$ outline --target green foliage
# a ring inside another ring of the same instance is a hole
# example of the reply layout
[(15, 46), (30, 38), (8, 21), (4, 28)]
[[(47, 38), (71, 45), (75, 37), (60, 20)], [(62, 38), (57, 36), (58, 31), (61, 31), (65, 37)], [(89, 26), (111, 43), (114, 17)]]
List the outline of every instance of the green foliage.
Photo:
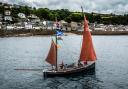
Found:
[(0, 6), (0, 14), (3, 14), (4, 10), (4, 7), (2, 6)]
[(31, 14), (32, 12), (31, 8), (32, 9), (33, 8), (26, 6), (21, 6), (19, 9), (19, 13), (23, 13), (27, 15), (27, 16)]
[(82, 21), (82, 14), (80, 13), (73, 13), (70, 15), (69, 16), (71, 19), (71, 21), (80, 22)]
[(72, 21), (70, 16), (69, 16), (64, 19), (64, 20), (69, 23)]
[[(42, 19), (48, 20), (55, 21), (56, 17), (59, 20), (64, 20), (70, 23), (71, 21), (80, 22), (84, 19), (83, 16), (81, 12), (71, 12), (67, 9), (62, 9), (58, 10), (60, 9), (54, 10), (50, 10), (47, 8), (34, 8), (36, 7), (32, 8), (27, 6), (20, 6), (19, 8), (15, 7), (14, 7), (11, 9), (14, 22), (17, 22), (18, 20), (18, 13), (23, 13), (27, 16), (31, 14), (35, 14), (36, 15), (41, 19), (44, 20)], [(91, 23), (98, 22), (96, 23), (111, 24), (119, 24), (128, 25), (128, 15), (117, 15), (110, 13), (112, 14), (101, 14), (95, 13), (91, 12), (93, 13), (84, 13), (89, 21)], [(3, 14), (4, 13), (4, 9), (3, 6), (0, 6), (0, 14)]]
[(42, 19), (50, 19), (49, 16), (49, 12), (50, 14), (49, 9), (45, 8), (40, 8), (38, 9), (37, 9), (35, 14)]
[(12, 12), (11, 10), (12, 15), (14, 18), (18, 18), (19, 9), (17, 8), (12, 8)]

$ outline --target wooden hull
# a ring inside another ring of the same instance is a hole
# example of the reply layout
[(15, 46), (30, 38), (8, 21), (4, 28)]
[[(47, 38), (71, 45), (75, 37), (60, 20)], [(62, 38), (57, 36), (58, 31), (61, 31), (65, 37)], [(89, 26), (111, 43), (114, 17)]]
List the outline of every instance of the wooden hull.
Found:
[(59, 71), (44, 71), (43, 73), (45, 78), (46, 77), (63, 77), (75, 75), (79, 75), (87, 73), (91, 71), (93, 71), (94, 73), (95, 69), (95, 62), (92, 62), (92, 63), (85, 65), (87, 66), (73, 68), (69, 70)]

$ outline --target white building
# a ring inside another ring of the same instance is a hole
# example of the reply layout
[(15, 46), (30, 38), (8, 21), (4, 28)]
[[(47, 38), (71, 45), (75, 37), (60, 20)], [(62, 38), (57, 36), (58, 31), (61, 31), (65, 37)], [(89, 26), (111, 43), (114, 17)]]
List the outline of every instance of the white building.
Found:
[(4, 13), (4, 15), (11, 15), (11, 11), (10, 10), (6, 10)]
[(38, 22), (39, 24), (40, 20), (39, 17), (35, 16), (37, 15), (32, 14), (28, 16), (28, 17), (32, 23), (34, 23)]
[(12, 17), (10, 16), (4, 16), (4, 20), (7, 21), (12, 21)]
[(0, 14), (0, 21), (1, 23), (3, 19), (2, 16), (4, 15)]
[(28, 29), (26, 30), (31, 29), (33, 28), (31, 23), (25, 23), (25, 29)]
[(78, 22), (71, 22), (71, 30), (76, 31), (78, 26), (77, 23)]
[(24, 13), (18, 13), (18, 15), (21, 19), (25, 19), (26, 17)]
[(12, 25), (7, 25), (6, 29), (7, 27), (7, 30), (13, 30), (14, 28), (14, 26)]

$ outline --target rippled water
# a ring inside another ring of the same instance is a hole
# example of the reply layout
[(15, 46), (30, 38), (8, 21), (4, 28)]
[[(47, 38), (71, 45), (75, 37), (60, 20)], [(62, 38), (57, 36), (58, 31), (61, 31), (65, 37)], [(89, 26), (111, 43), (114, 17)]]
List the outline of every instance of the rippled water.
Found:
[[(39, 36), (35, 37), (16, 37), (4, 38), (0, 38), (0, 89), (128, 89), (128, 36), (93, 36), (93, 40), (98, 59), (96, 63), (96, 72), (92, 75), (88, 75), (75, 77), (63, 78), (64, 77), (58, 78), (60, 77), (50, 78), (45, 79), (44, 80), (42, 71), (20, 71), (14, 69), (28, 68), (41, 69), (45, 68), (43, 66), (49, 65), (44, 61), (44, 60), (47, 55), (49, 49), (51, 37), (47, 36), (43, 36), (37, 37)], [(59, 51), (59, 61), (60, 63), (63, 59), (65, 63), (69, 63), (77, 60), (79, 56), (81, 40), (81, 36), (73, 35), (69, 36), (67, 36), (63, 37), (63, 42), (60, 42), (61, 46), (61, 48)]]

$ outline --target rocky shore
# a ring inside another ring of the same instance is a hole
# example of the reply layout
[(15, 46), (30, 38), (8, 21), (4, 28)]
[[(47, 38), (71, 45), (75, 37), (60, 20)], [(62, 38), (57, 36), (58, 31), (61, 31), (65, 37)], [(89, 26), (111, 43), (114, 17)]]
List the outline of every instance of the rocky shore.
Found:
[[(0, 33), (0, 37), (9, 37), (13, 36), (18, 37), (24, 36), (28, 36), (43, 35), (54, 35), (55, 34), (54, 30), (21, 30), (23, 31), (20, 30), (6, 31), (1, 30)], [(91, 34), (94, 35), (128, 35), (128, 31), (91, 31)], [(68, 34), (71, 33), (75, 34), (80, 35), (84, 32), (81, 31), (63, 31)]]
[[(128, 35), (128, 31), (91, 31), (91, 34), (94, 35)], [(73, 32), (73, 33), (81, 35), (83, 32), (81, 32), (75, 31), (77, 32)]]

